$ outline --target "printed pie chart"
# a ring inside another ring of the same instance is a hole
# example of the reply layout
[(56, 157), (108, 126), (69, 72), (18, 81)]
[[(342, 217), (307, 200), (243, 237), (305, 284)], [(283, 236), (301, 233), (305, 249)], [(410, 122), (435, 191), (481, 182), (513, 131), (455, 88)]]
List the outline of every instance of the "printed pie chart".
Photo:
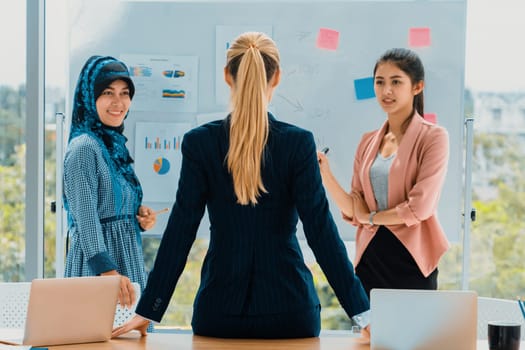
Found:
[(153, 168), (156, 173), (160, 175), (163, 175), (169, 172), (170, 168), (170, 163), (166, 158), (160, 157), (156, 159), (155, 160), (153, 164)]

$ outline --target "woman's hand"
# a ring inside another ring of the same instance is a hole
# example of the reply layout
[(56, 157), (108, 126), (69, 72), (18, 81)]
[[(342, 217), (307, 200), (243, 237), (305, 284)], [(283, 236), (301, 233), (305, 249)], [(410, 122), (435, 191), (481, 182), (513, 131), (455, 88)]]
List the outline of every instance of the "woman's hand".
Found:
[(150, 321), (136, 314), (132, 319), (121, 326), (114, 328), (112, 332), (112, 338), (114, 338), (129, 332), (133, 330), (138, 330), (143, 337), (147, 334), (147, 329)]
[(326, 175), (331, 174), (331, 171), (327, 155), (323, 152), (321, 151), (317, 151), (317, 156), (319, 164), (321, 176), (324, 178)]
[(370, 344), (370, 325), (369, 325), (364, 328), (361, 328), (361, 336), (362, 337), (358, 338), (358, 342), (362, 344)]
[(343, 212), (341, 212), (342, 219), (345, 221), (349, 223), (353, 223), (353, 218), (348, 216)]
[(101, 276), (114, 275), (120, 275), (121, 279), (120, 280), (120, 289), (118, 299), (119, 304), (123, 307), (131, 308), (136, 301), (136, 295), (135, 290), (129, 278), (125, 276), (121, 275), (115, 270), (111, 270), (100, 274)]
[(369, 219), (370, 211), (361, 193), (356, 192), (352, 192), (350, 195), (353, 201), (354, 216), (360, 224), (369, 224)]
[(154, 211), (150, 208), (146, 206), (140, 206), (138, 212), (137, 219), (139, 223), (139, 224), (143, 230), (149, 230), (153, 228), (155, 226), (156, 222), (156, 212)]

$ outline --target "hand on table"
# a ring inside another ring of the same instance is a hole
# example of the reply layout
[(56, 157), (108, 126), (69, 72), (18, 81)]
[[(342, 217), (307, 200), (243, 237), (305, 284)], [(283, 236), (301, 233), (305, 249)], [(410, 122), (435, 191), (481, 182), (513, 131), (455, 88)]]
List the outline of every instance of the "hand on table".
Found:
[(364, 328), (361, 329), (361, 337), (357, 338), (356, 337), (356, 342), (358, 342), (360, 344), (370, 344), (370, 325), (369, 325)]
[(147, 329), (150, 321), (136, 314), (132, 319), (121, 326), (114, 328), (112, 332), (112, 338), (114, 338), (129, 332), (135, 330), (139, 331), (142, 336), (147, 335)]

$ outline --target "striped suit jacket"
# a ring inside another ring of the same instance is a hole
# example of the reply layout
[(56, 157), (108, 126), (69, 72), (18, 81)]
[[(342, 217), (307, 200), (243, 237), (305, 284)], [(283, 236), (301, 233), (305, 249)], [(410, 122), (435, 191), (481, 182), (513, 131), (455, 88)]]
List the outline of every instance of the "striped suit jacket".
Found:
[(191, 130), (184, 136), (181, 149), (183, 158), (176, 199), (145, 289), (135, 312), (151, 320), (160, 321), (167, 307), (179, 277), (183, 269), (206, 207), (210, 223), (210, 243), (202, 268), (201, 282), (193, 308), (217, 314), (240, 315), (261, 315), (300, 311), (314, 307), (319, 304), (311, 273), (305, 263), (296, 235), (297, 219), (301, 220), (307, 241), (340, 302), (350, 317), (370, 309), (368, 299), (350, 261), (331, 214), (320, 176), (314, 139), (311, 132), (277, 120), (269, 113), (270, 133), (265, 153), (262, 177), (267, 192), (260, 197), (258, 205), (238, 205), (234, 194), (232, 178), (227, 170), (225, 159), (229, 145), (229, 118), (209, 123)]

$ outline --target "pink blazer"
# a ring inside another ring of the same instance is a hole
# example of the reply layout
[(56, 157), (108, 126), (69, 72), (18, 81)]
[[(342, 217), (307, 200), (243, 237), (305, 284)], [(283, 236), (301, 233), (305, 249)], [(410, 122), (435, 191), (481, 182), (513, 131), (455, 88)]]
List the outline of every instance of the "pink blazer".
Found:
[[(389, 209), (395, 207), (399, 216), (404, 219), (404, 224), (392, 225), (387, 226), (409, 251), (415, 260), (422, 273), (426, 277), (436, 268), (440, 259), (449, 247), (449, 243), (437, 218), (437, 208), (441, 191), (446, 174), (449, 152), (448, 133), (444, 128), (428, 122), (416, 113), (412, 119), (400, 143), (397, 154), (392, 163), (388, 180), (388, 203)], [(376, 201), (374, 196), (369, 174), (371, 166), (378, 152), (383, 137), (387, 129), (387, 121), (380, 129), (364, 134), (358, 146), (355, 157), (351, 188), (362, 193), (370, 210), (377, 210)], [(355, 264), (357, 266), (366, 248), (376, 233), (378, 227), (359, 224), (355, 219), (351, 222), (357, 226)]]

